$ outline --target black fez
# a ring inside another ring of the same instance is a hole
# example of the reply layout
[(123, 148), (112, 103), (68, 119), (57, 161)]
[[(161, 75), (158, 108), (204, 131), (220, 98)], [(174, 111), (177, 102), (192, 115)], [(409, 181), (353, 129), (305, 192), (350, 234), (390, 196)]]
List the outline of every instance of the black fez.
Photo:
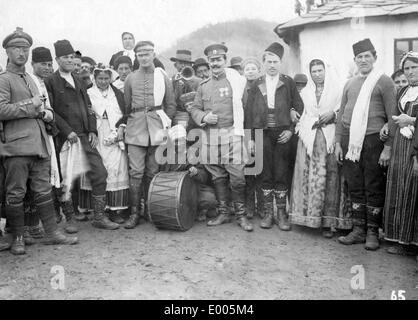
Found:
[(32, 62), (36, 63), (47, 62), (52, 62), (53, 59), (51, 53), (49, 49), (44, 47), (37, 47), (32, 50)]
[(81, 60), (82, 54), (78, 49), (76, 52), (75, 50), (75, 56), (76, 58), (80, 58)]
[(272, 53), (276, 55), (281, 59), (282, 59), (284, 51), (284, 50), (283, 46), (279, 43), (277, 42), (275, 42), (271, 44), (270, 45), (265, 51), (266, 52)]
[(364, 39), (352, 45), (353, 49), (354, 56), (356, 56), (361, 53), (363, 52), (370, 51), (375, 51), (375, 49), (369, 38)]
[(207, 61), (205, 61), (207, 60), (203, 58), (199, 58), (197, 59), (196, 59), (193, 65), (193, 67), (195, 70), (200, 66), (204, 65), (208, 67), (209, 70), (209, 65)]
[(5, 49), (12, 46), (22, 46), (31, 47), (33, 43), (32, 37), (28, 34), (24, 32), (23, 33), (23, 28), (17, 27), (15, 31), (4, 39), (2, 45)]
[(97, 65), (96, 64), (96, 62), (90, 57), (86, 56), (82, 56), (81, 59), (82, 64), (84, 62), (88, 63), (93, 66)]
[(71, 44), (68, 40), (58, 40), (58, 41), (54, 43), (54, 45), (56, 57), (59, 57), (67, 55), (75, 53), (74, 52), (74, 50)]
[(142, 47), (146, 47), (147, 48), (142, 50), (149, 51), (153, 51), (154, 47), (154, 43), (150, 41), (140, 41), (135, 45), (134, 50), (135, 54), (136, 53), (138, 49)]
[(131, 69), (132, 69), (133, 66), (132, 61), (129, 56), (119, 56), (115, 61), (114, 66), (115, 70), (117, 70), (119, 66), (119, 65), (124, 63), (128, 64)]
[(204, 53), (208, 58), (214, 56), (224, 55), (228, 52), (228, 48), (225, 45), (221, 44), (212, 44), (205, 48)]

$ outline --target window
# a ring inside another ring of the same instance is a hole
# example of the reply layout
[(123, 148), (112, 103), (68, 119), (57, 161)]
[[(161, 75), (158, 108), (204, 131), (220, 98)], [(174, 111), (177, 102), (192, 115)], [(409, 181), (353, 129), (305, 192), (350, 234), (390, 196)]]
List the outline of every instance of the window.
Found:
[(406, 52), (411, 51), (418, 51), (418, 38), (407, 38), (405, 39), (395, 39), (394, 42), (394, 68), (395, 72), (399, 67), (402, 55)]

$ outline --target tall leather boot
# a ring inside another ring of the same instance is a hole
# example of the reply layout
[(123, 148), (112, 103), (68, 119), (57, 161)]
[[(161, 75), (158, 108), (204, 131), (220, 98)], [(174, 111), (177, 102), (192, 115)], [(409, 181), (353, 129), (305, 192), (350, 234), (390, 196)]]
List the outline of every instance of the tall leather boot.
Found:
[(378, 229), (381, 222), (383, 208), (379, 207), (375, 207), (367, 206), (367, 230), (365, 248), (366, 250), (370, 250), (374, 251), (378, 249), (380, 245), (379, 244), (379, 238), (378, 240), (379, 233)]
[(73, 204), (71, 200), (67, 201), (65, 201), (61, 202), (61, 207), (64, 215), (66, 219), (66, 224), (64, 228), (65, 232), (71, 234), (76, 233), (78, 232), (78, 228), (75, 223), (74, 216), (74, 209)]
[(247, 231), (253, 231), (253, 226), (251, 222), (248, 219), (246, 215), (245, 205), (244, 202), (235, 201), (234, 204), (234, 210), (238, 225), (244, 230)]
[(67, 236), (58, 230), (58, 226), (56, 222), (55, 210), (51, 194), (37, 199), (36, 203), (36, 207), (45, 232), (45, 237), (40, 241), (46, 245), (70, 245), (78, 243), (78, 237)]
[(129, 191), (131, 211), (128, 220), (124, 223), (124, 228), (128, 229), (132, 229), (136, 227), (139, 223), (140, 217), (140, 207), (142, 192), (143, 191), (142, 186), (142, 181), (141, 179), (137, 179), (131, 178), (130, 181), (130, 189)]
[(350, 245), (360, 243), (365, 243), (366, 239), (366, 234), (365, 230), (366, 224), (366, 209), (364, 204), (352, 203), (352, 210), (353, 230), (346, 236), (342, 236), (338, 238), (339, 242), (345, 245)]
[(214, 180), (214, 184), (215, 194), (218, 202), (217, 206), (217, 210), (218, 216), (213, 219), (209, 220), (207, 223), (208, 226), (215, 226), (230, 222), (231, 218), (230, 219), (228, 204), (227, 205), (229, 191), (228, 188), (228, 180), (225, 178), (221, 178)]
[(262, 228), (269, 229), (272, 227), (274, 220), (273, 215), (274, 217), (273, 202), (273, 189), (262, 189), (263, 195), (263, 209), (264, 213), (263, 218), (260, 222), (260, 227)]
[(24, 209), (23, 204), (15, 206), (6, 205), (6, 209), (7, 219), (9, 223), (11, 230), (12, 234), (11, 253), (15, 255), (21, 255), (25, 254), (24, 230)]
[(92, 225), (97, 228), (109, 230), (114, 230), (119, 228), (119, 224), (113, 222), (109, 220), (105, 213), (106, 201), (106, 195), (92, 195), (93, 204), (94, 212), (94, 219), (93, 217)]
[(291, 228), (286, 211), (287, 190), (274, 190), (275, 199), (276, 201), (277, 213), (277, 217), (275, 217), (275, 221), (281, 231), (289, 231)]

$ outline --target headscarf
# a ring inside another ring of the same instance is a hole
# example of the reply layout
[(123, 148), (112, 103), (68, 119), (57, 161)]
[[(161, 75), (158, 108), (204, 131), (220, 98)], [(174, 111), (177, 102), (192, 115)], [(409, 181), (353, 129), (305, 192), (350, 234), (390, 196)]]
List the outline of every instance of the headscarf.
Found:
[(404, 64), (408, 58), (416, 63), (418, 63), (418, 52), (410, 51), (406, 53), (405, 52), (401, 59), (400, 65), (400, 69), (402, 69), (403, 71), (404, 65)]
[(95, 68), (93, 71), (93, 75), (95, 80), (99, 73), (104, 72), (108, 74), (110, 78), (110, 83), (114, 82), (113, 81), (113, 70), (107, 67), (103, 67), (99, 68)]
[[(317, 103), (315, 92), (316, 90), (316, 86), (313, 80), (308, 66), (309, 73), (307, 85), (301, 92), (301, 97), (304, 103), (304, 111), (296, 127), (296, 131), (307, 150), (308, 156), (312, 155), (316, 132), (316, 129), (312, 129), (314, 123), (318, 120), (320, 115), (330, 111), (337, 111), (340, 107), (343, 88), (342, 82), (337, 76), (336, 70), (322, 59), (325, 65), (325, 71), (324, 88), (319, 103)], [(329, 124), (321, 128), (325, 137), (328, 153), (332, 153), (334, 149), (335, 133), (335, 124)]]

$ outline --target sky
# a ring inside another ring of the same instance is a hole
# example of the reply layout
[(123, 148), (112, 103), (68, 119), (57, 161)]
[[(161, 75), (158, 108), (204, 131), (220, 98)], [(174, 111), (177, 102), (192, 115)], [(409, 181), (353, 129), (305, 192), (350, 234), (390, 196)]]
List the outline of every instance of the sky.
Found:
[[(151, 40), (155, 43), (157, 53), (175, 44), (176, 40), (205, 25), (245, 18), (256, 18), (279, 23), (284, 22), (294, 17), (294, 0), (69, 0), (0, 0), (0, 37), (1, 41), (19, 25), (34, 38), (34, 46), (45, 46), (51, 49), (54, 55), (53, 44), (56, 40), (67, 39), (72, 43), (75, 50), (79, 50), (85, 55), (95, 57), (97, 61), (108, 63), (111, 55), (121, 49), (121, 32), (130, 31), (134, 33), (136, 40)], [(6, 57), (4, 50), (0, 52), (0, 64), (4, 66)]]

